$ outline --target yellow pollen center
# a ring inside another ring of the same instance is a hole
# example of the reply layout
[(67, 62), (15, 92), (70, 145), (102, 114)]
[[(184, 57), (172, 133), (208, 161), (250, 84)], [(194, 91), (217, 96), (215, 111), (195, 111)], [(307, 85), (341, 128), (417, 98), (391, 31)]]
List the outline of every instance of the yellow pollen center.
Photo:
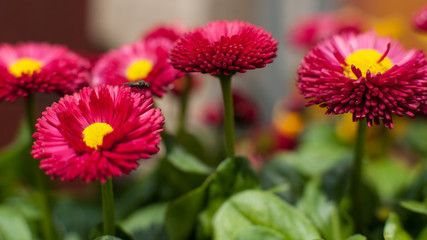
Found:
[(390, 59), (386, 57), (379, 62), (378, 61), (382, 58), (383, 54), (375, 50), (369, 49), (365, 49), (356, 51), (350, 55), (345, 59), (347, 66), (344, 66), (344, 74), (348, 77), (352, 79), (358, 79), (351, 69), (351, 67), (353, 64), (356, 68), (361, 70), (363, 76), (366, 77), (367, 70), (369, 70), (371, 74), (383, 73), (393, 67), (394, 65)]
[(133, 62), (127, 70), (126, 75), (127, 78), (131, 81), (135, 81), (146, 78), (151, 71), (152, 69), (152, 65), (151, 61), (145, 60), (136, 60), (138, 61)]
[(103, 142), (103, 139), (106, 134), (110, 133), (114, 130), (113, 129), (109, 124), (105, 123), (93, 123), (84, 129), (82, 133), (83, 133), (83, 140), (87, 146), (93, 148), (97, 151), (99, 146), (102, 146)]
[(35, 72), (39, 72), (40, 71), (42, 67), (42, 63), (34, 60), (30, 58), (21, 58), (20, 60), (16, 62), (12, 65), (8, 69), (11, 74), (17, 77), (19, 77), (23, 74), (27, 74), (31, 75)]

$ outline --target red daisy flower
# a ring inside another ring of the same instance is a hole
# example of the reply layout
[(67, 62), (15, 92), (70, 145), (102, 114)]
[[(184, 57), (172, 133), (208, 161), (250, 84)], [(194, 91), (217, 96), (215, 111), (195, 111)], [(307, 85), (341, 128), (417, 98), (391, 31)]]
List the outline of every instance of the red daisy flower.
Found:
[(341, 16), (336, 13), (318, 13), (320, 14), (315, 14), (307, 18), (299, 20), (299, 22), (293, 26), (286, 35), (292, 45), (298, 47), (308, 47), (310, 48), (323, 39), (328, 38), (335, 34), (347, 32), (352, 32), (357, 33), (361, 32), (361, 23), (358, 19), (353, 16), (349, 17), (347, 14), (345, 17)]
[(417, 12), (414, 16), (413, 20), (413, 24), (414, 24), (416, 28), (422, 31), (427, 31), (427, 5), (425, 5), (417, 11)]
[(174, 42), (180, 38), (187, 32), (187, 28), (185, 25), (181, 24), (174, 24), (170, 25), (160, 25), (153, 28), (143, 35), (142, 40), (150, 39), (163, 38), (170, 40), (172, 42)]
[(126, 45), (119, 48), (108, 53), (100, 59), (94, 67), (93, 72), (93, 77), (92, 86), (97, 86), (102, 84), (119, 85), (128, 82), (132, 82), (142, 80), (149, 83), (150, 87), (147, 92), (160, 97), (164, 95), (174, 81), (184, 75), (179, 71), (175, 70), (168, 62), (168, 52), (173, 43), (167, 39), (163, 38), (158, 38), (154, 39), (149, 39)]
[(153, 108), (152, 99), (123, 86), (113, 86), (103, 85), (94, 89), (84, 87), (80, 92), (73, 95), (67, 95), (46, 109), (36, 125), (37, 131), (33, 136), (36, 140), (33, 145), (32, 155), (38, 159), (43, 159), (39, 167), (54, 178), (58, 177), (62, 180), (72, 180), (78, 177), (87, 182), (99, 179), (102, 183), (109, 177), (127, 174), (138, 166), (138, 160), (142, 158), (148, 158), (159, 151), (158, 145), (161, 140), (160, 134), (164, 120), (160, 110)]
[(266, 66), (266, 64), (273, 62), (272, 58), (276, 57), (277, 46), (278, 42), (267, 32), (264, 29), (242, 21), (213, 21), (204, 27), (198, 28), (186, 34), (177, 41), (171, 52), (170, 58), (172, 64), (175, 68), (185, 72), (196, 72), (209, 73), (213, 75), (223, 74), (228, 75), (238, 72), (245, 72), (249, 69), (261, 68)]
[(326, 114), (340, 114), (349, 112), (353, 114), (353, 122), (366, 118), (369, 126), (374, 122), (379, 125), (381, 119), (386, 127), (393, 128), (392, 119), (392, 113), (400, 116), (407, 115), (415, 118), (415, 113), (420, 111), (426, 106), (427, 92), (427, 62), (422, 51), (411, 50), (406, 52), (399, 43), (388, 38), (379, 37), (373, 31), (361, 34), (348, 34), (336, 35), (331, 38), (320, 43), (311, 50), (302, 61), (298, 74), (297, 86), (305, 97), (311, 99), (307, 105), (319, 104), (327, 109)]
[(5, 100), (12, 101), (17, 99), (21, 96), (25, 97), (31, 93), (38, 92), (66, 94), (75, 92), (78, 89), (88, 84), (90, 64), (87, 60), (73, 53), (63, 46), (44, 43), (22, 43), (14, 46), (9, 44), (4, 44), (0, 45), (0, 100)]

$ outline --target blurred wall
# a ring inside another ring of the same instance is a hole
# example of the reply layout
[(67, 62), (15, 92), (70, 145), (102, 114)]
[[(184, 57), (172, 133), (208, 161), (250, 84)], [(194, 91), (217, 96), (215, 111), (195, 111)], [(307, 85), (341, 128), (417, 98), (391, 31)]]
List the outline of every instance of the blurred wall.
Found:
[[(86, 36), (86, 0), (80, 0), (65, 1), (49, 0), (35, 1), (33, 0), (2, 0), (0, 3), (0, 43), (6, 42), (11, 43), (26, 41), (44, 41), (52, 43), (64, 44), (75, 50), (85, 51), (90, 48)], [(0, 120), (0, 147), (9, 143), (15, 134), (19, 123), (24, 113), (23, 108), (24, 108), (22, 99), (12, 102), (4, 101), (0, 103), (0, 112), (3, 116)], [(43, 109), (53, 101), (57, 96), (38, 95), (37, 97), (39, 109)]]

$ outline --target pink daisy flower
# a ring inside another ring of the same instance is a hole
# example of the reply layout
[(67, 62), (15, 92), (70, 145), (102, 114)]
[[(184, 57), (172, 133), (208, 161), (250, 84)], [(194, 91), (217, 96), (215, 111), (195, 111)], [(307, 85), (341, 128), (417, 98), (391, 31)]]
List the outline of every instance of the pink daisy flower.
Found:
[(320, 14), (315, 14), (307, 18), (301, 20), (292, 27), (287, 35), (291, 44), (297, 47), (313, 47), (317, 43), (322, 40), (330, 37), (335, 34), (347, 32), (352, 32), (357, 33), (361, 32), (361, 23), (357, 19), (348, 17), (342, 17), (334, 13), (318, 13)]
[(16, 45), (4, 44), (0, 45), (0, 100), (5, 100), (12, 101), (17, 99), (21, 96), (24, 97), (31, 93), (38, 92), (66, 94), (71, 93), (88, 84), (90, 64), (88, 61), (72, 52), (63, 46), (44, 43), (21, 43)]
[(71, 95), (67, 95), (46, 109), (36, 125), (37, 131), (33, 136), (36, 140), (33, 145), (32, 155), (37, 159), (42, 159), (39, 167), (54, 178), (58, 177), (62, 180), (72, 180), (79, 177), (86, 182), (96, 180), (103, 182), (112, 176), (116, 177), (127, 174), (138, 166), (138, 160), (142, 158), (148, 158), (159, 151), (158, 145), (161, 140), (160, 134), (164, 120), (160, 110), (154, 108), (151, 98), (123, 86), (113, 86), (103, 85), (93, 89), (84, 87), (80, 92)]
[(427, 5), (425, 5), (417, 11), (413, 18), (413, 23), (417, 29), (421, 30), (422, 31), (427, 31)]
[(272, 62), (276, 54), (278, 42), (266, 31), (262, 28), (243, 21), (213, 21), (204, 27), (198, 28), (186, 34), (175, 43), (170, 55), (171, 63), (175, 68), (185, 72), (196, 72), (209, 73), (213, 75), (223, 74), (228, 75), (238, 72), (245, 72), (249, 69), (261, 68)]
[(106, 54), (98, 61), (93, 70), (93, 80), (91, 83), (92, 86), (97, 86), (102, 84), (119, 85), (128, 82), (133, 82), (141, 80), (147, 82), (151, 85), (147, 93), (162, 97), (172, 86), (172, 82), (184, 75), (179, 71), (175, 70), (168, 62), (168, 51), (172, 46), (172, 42), (166, 39), (149, 39), (126, 45), (123, 46)]
[(172, 42), (174, 42), (180, 38), (188, 31), (186, 26), (182, 24), (173, 24), (169, 25), (160, 25), (153, 28), (146, 32), (142, 38), (142, 40), (164, 38), (169, 40)]
[(406, 115), (413, 117), (426, 106), (427, 92), (427, 62), (422, 51), (410, 50), (406, 52), (399, 43), (388, 38), (379, 37), (372, 31), (361, 34), (347, 34), (337, 35), (316, 45), (304, 58), (298, 71), (297, 86), (305, 97), (311, 99), (307, 105), (319, 104), (327, 109), (326, 114), (341, 114), (349, 112), (353, 114), (353, 121), (366, 119), (370, 127), (374, 123), (379, 124), (381, 120), (386, 127), (393, 128), (392, 114), (400, 116)]

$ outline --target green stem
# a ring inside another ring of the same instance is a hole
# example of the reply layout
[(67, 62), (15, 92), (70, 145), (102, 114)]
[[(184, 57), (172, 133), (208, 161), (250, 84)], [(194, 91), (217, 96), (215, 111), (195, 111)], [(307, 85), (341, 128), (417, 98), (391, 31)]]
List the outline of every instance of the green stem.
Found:
[(358, 233), (363, 233), (363, 223), (364, 219), (363, 212), (364, 207), (363, 204), (363, 196), (361, 179), (362, 173), (362, 161), (363, 159), (365, 142), (367, 129), (367, 125), (366, 121), (359, 121), (358, 126), (357, 136), (355, 146), (353, 167), (352, 169), (350, 187), (350, 191), (352, 203), (352, 213), (354, 218), (355, 226), (355, 231)]
[(235, 155), (234, 140), (235, 142), (234, 123), (234, 115), (232, 95), (231, 86), (231, 75), (220, 75), (220, 81), (222, 90), (224, 109), (224, 120), (225, 134), (225, 138), (226, 150), (228, 157), (233, 158)]
[(110, 177), (109, 179), (107, 179), (105, 183), (101, 183), (102, 202), (103, 216), (103, 230), (105, 235), (110, 235), (114, 236), (115, 234), (115, 217), (114, 198), (112, 180)]
[(186, 119), (188, 102), (191, 84), (191, 77), (190, 75), (186, 75), (184, 78), (185, 83), (183, 92), (181, 96), (181, 103), (179, 115), (178, 124), (178, 134), (183, 133), (185, 133), (186, 129), (185, 130), (186, 123)]
[[(39, 192), (37, 193), (39, 200), (40, 208), (42, 212), (42, 233), (45, 240), (52, 240), (57, 239), (57, 235), (55, 231), (53, 226), (52, 215), (50, 207), (50, 197), (48, 192), (47, 187), (46, 177), (38, 165), (38, 161), (31, 159), (30, 165), (32, 169), (33, 175), (34, 180)], [(32, 135), (36, 130), (35, 126), (36, 120), (36, 108), (34, 96), (31, 94), (29, 94), (25, 105), (26, 107), (27, 121), (32, 139)]]

